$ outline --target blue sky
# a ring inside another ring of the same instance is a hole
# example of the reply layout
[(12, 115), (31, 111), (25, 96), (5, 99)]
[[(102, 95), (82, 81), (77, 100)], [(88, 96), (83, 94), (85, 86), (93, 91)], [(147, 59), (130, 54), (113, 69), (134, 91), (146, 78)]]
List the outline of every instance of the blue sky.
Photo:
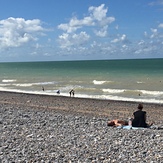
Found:
[(77, 0), (46, 0), (0, 0), (0, 62), (13, 61), (45, 61), (68, 60), (79, 60), (102, 59), (121, 59), (144, 58), (163, 58), (163, 0), (138, 0), (134, 1), (128, 0)]

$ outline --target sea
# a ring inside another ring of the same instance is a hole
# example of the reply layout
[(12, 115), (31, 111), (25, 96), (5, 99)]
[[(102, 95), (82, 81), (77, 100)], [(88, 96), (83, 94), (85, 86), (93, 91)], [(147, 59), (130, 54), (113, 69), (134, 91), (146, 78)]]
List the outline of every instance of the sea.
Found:
[[(57, 96), (70, 96), (69, 92), (72, 88), (75, 92), (75, 97), (85, 98), (102, 99), (114, 100), (123, 101), (129, 101), (151, 103), (156, 103), (163, 104), (163, 59), (130, 59), (128, 60), (95, 60), (73, 61), (57, 61), (35, 62), (20, 62), (0, 63), (0, 91), (5, 91), (25, 93), (36, 94), (41, 94)], [(59, 89), (60, 95), (58, 92)]]

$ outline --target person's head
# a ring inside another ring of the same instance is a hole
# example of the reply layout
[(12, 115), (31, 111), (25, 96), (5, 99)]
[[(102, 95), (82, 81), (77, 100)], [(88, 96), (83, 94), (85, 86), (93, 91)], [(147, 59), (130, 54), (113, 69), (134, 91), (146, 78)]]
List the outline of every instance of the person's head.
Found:
[(143, 105), (141, 104), (139, 104), (138, 107), (139, 110), (142, 110), (143, 109)]
[(114, 126), (115, 124), (115, 122), (113, 121), (109, 121), (107, 124), (107, 126)]

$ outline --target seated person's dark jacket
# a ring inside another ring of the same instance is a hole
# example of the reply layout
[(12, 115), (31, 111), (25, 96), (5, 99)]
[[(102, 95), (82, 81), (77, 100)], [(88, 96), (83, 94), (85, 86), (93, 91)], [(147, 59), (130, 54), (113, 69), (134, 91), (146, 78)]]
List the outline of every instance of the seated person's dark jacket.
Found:
[(135, 127), (145, 127), (146, 128), (147, 127), (146, 118), (146, 112), (141, 110), (139, 110), (133, 113), (134, 114), (134, 118), (132, 122), (132, 126)]

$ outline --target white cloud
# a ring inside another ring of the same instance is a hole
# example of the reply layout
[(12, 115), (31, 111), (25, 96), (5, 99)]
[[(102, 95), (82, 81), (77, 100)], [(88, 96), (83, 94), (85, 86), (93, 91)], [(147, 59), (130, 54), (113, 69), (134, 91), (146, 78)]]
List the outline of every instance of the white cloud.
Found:
[(115, 18), (113, 17), (107, 17), (107, 13), (108, 9), (103, 7), (105, 7), (105, 5), (103, 4), (98, 7), (94, 7), (94, 6), (89, 7), (88, 12), (89, 10), (90, 15), (81, 19), (80, 20), (75, 17), (72, 18), (69, 22), (69, 23), (62, 24), (58, 25), (58, 29), (60, 29), (67, 32), (67, 33), (71, 33), (76, 31), (76, 30), (85, 26), (95, 26), (99, 25), (101, 26), (105, 26), (109, 24), (110, 24), (115, 21)]
[(65, 48), (76, 45), (77, 46), (81, 45), (88, 41), (90, 37), (87, 33), (86, 35), (86, 32), (81, 32), (78, 34), (73, 34), (63, 33), (63, 34), (59, 36), (59, 42), (61, 46), (61, 48)]
[[(61, 33), (58, 37), (59, 48), (56, 46), (54, 41), (55, 37), (55, 33), (47, 38), (41, 41), (42, 42), (37, 41), (40, 38), (38, 37), (43, 35), (45, 31), (39, 19), (27, 20), (20, 18), (9, 18), (5, 20), (0, 20), (0, 58), (2, 55), (7, 56), (16, 55), (13, 58), (23, 53), (25, 57), (29, 55), (33, 57), (38, 58), (50, 57), (54, 59), (59, 58), (63, 59), (68, 58), (75, 59), (74, 55), (79, 55), (76, 58), (80, 59), (81, 56), (82, 60), (86, 55), (93, 59), (104, 58), (123, 58), (151, 56), (155, 55), (162, 56), (163, 46), (163, 35), (162, 31), (163, 27), (163, 23), (157, 24), (156, 28), (154, 23), (152, 29), (146, 29), (147, 32), (143, 32), (145, 37), (142, 38), (137, 35), (137, 37), (133, 37), (131, 36), (134, 34), (130, 33), (126, 34), (125, 31), (128, 32), (126, 29), (119, 28), (119, 23), (115, 24), (110, 29), (110, 25), (115, 21), (115, 17), (108, 17), (108, 8), (103, 4), (96, 7), (92, 6), (88, 8), (88, 14), (80, 18), (73, 16), (67, 23), (58, 25), (58, 29), (60, 29)], [(30, 46), (21, 46), (31, 41), (36, 41), (35, 43)], [(9, 47), (19, 47), (10, 49)], [(136, 31), (133, 33), (137, 34)]]
[(126, 45), (122, 45), (122, 49), (123, 48), (127, 49), (129, 47)]
[(68, 32), (66, 33), (71, 33), (76, 31), (78, 29), (82, 27), (80, 26), (73, 26), (66, 24), (61, 24), (57, 27), (60, 29), (63, 29), (61, 30)]
[(92, 18), (95, 20), (102, 21), (105, 17), (106, 19), (106, 14), (108, 9), (106, 9), (108, 8), (104, 9), (105, 5), (103, 4), (102, 3), (99, 7), (95, 7), (93, 6), (89, 7), (88, 11), (90, 12)]
[(123, 34), (120, 39), (123, 41), (126, 40), (126, 36), (127, 35)]
[(144, 40), (140, 40), (142, 41), (138, 42), (138, 45), (142, 45), (146, 42)]
[(120, 39), (116, 38), (112, 40), (111, 43), (116, 43), (120, 41)]
[(153, 6), (158, 5), (163, 5), (163, 0), (156, 0), (154, 1), (149, 3), (149, 5)]
[(107, 32), (108, 26), (107, 25), (103, 27), (99, 30), (100, 31), (95, 30), (95, 34), (100, 37), (104, 37), (107, 36)]
[[(58, 29), (60, 29), (66, 32), (59, 36), (59, 42), (62, 48), (65, 47), (76, 45), (78, 45), (86, 41), (90, 38), (90, 35), (86, 34), (86, 31), (83, 33), (77, 34), (73, 34), (79, 29), (83, 29), (85, 27), (93, 27), (92, 30), (95, 34), (96, 36), (103, 37), (107, 36), (108, 30), (108, 25), (115, 21), (115, 18), (113, 17), (107, 17), (108, 8), (107, 7), (106, 9), (104, 4), (99, 5), (101, 6), (96, 7), (92, 6), (88, 8), (89, 15), (85, 17), (82, 19), (78, 19), (75, 17), (71, 18), (69, 22), (67, 23), (58, 25)], [(81, 35), (81, 34), (82, 34), (82, 38)], [(74, 37), (75, 35), (75, 39)], [(77, 42), (78, 40), (78, 44)], [(78, 39), (79, 38), (81, 39)]]
[(41, 25), (41, 21), (37, 19), (30, 20), (26, 20), (22, 18), (15, 18), (11, 17), (9, 18), (4, 20), (0, 20), (0, 46), (1, 48), (12, 47), (18, 47), (25, 43), (26, 43), (32, 40), (37, 40), (37, 35), (40, 35), (43, 30), (44, 30), (42, 26)]
[(115, 29), (118, 30), (119, 28), (118, 24), (117, 26), (116, 24)]
[(103, 20), (105, 18), (106, 18), (107, 9), (104, 9), (104, 6), (106, 5), (102, 4), (98, 7), (96, 7), (92, 6), (88, 8), (90, 9), (88, 9), (91, 14), (91, 15), (95, 21), (96, 20), (100, 21)]
[(79, 20), (75, 17), (73, 17), (68, 24), (60, 24), (58, 27), (58, 29), (60, 29), (67, 32), (67, 33), (71, 33), (74, 32), (78, 29), (83, 27), (84, 26), (93, 26), (94, 24), (93, 19), (90, 17), (84, 17), (83, 19)]
[(115, 19), (114, 17), (107, 17), (107, 15), (108, 9), (103, 7), (106, 7), (104, 6), (106, 5), (102, 4), (98, 7), (96, 7), (92, 6), (88, 8), (90, 9), (88, 9), (90, 13), (90, 15), (95, 22), (96, 20), (99, 24), (104, 25), (106, 25), (111, 23), (116, 20)]
[(87, 26), (91, 26), (94, 25), (93, 19), (90, 17), (84, 17), (83, 19), (79, 20), (75, 17), (71, 19), (69, 23), (70, 26), (85, 26), (83, 25)]
[(148, 37), (148, 34), (145, 30), (144, 35), (146, 37)]
[(163, 28), (163, 23), (160, 23), (162, 24), (158, 24), (160, 25), (157, 27), (162, 28)]
[(151, 30), (152, 34), (151, 34), (150, 38), (153, 38), (158, 36), (158, 30), (156, 29), (151, 28)]
[(129, 42), (126, 35), (124, 34), (120, 36), (120, 35), (117, 36), (119, 37), (114, 39), (110, 42), (112, 43), (123, 42)]

